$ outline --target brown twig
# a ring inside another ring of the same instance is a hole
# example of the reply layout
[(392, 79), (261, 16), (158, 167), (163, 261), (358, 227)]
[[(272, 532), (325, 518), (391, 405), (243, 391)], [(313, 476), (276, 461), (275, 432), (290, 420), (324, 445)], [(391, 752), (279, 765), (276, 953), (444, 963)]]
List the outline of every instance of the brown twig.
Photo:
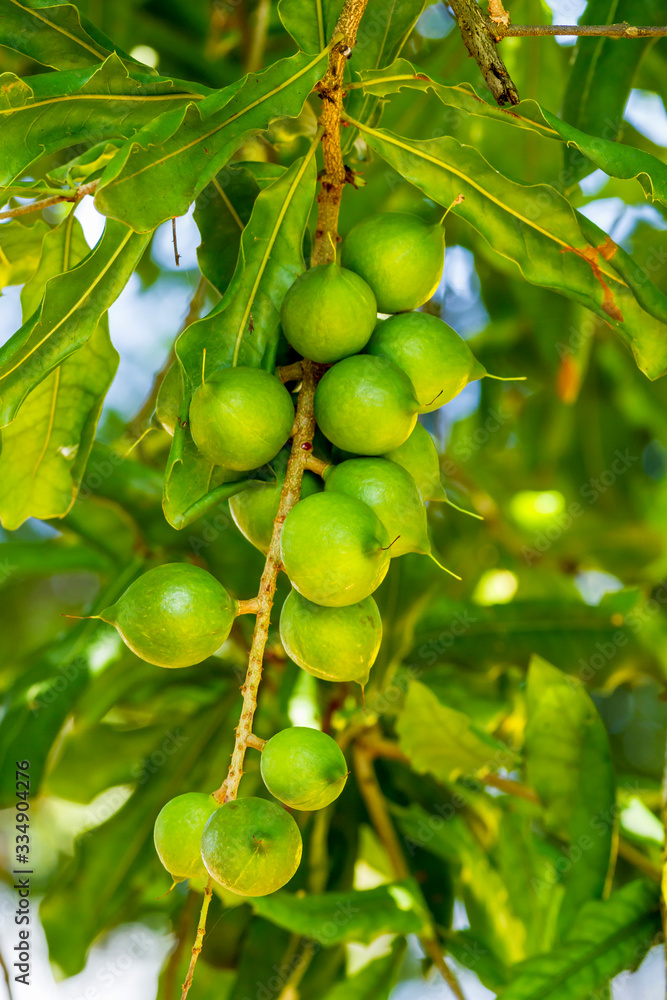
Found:
[(260, 582), (257, 615), (246, 676), (242, 689), (243, 705), (230, 765), (226, 779), (214, 795), (218, 801), (225, 802), (235, 798), (243, 771), (243, 764), (248, 738), (252, 733), (252, 724), (257, 703), (257, 692), (261, 678), (264, 649), (267, 641), (272, 607), (278, 573), (281, 567), (280, 552), (280, 538), (283, 524), (288, 513), (300, 498), (301, 486), (307, 455), (302, 445), (311, 445), (315, 427), (314, 412), (314, 393), (320, 369), (311, 362), (303, 361), (304, 372), (303, 383), (298, 399), (292, 445), (268, 554)]
[(646, 875), (655, 882), (660, 883), (662, 878), (662, 874), (661, 869), (650, 861), (641, 851), (628, 841), (623, 838), (619, 838), (618, 845), (618, 855), (630, 864)]
[(176, 226), (176, 218), (172, 216), (172, 240), (173, 244), (174, 252), (175, 263), (177, 267), (180, 266), (180, 255), (178, 251), (177, 239)]
[(334, 38), (338, 35), (343, 37), (331, 48), (327, 71), (317, 89), (322, 102), (322, 109), (318, 124), (324, 128), (322, 143), (324, 162), (324, 171), (318, 196), (318, 215), (312, 257), (312, 265), (329, 263), (335, 260), (338, 238), (338, 218), (343, 188), (349, 176), (343, 161), (340, 140), (340, 124), (344, 92), (343, 79), (345, 67), (355, 45), (358, 28), (368, 0), (346, 0), (334, 33)]
[[(315, 427), (314, 410), (314, 395), (317, 382), (322, 372), (322, 366), (303, 360), (303, 382), (298, 398), (293, 439), (277, 515), (274, 521), (272, 538), (261, 579), (257, 598), (250, 602), (244, 602), (245, 606), (252, 604), (257, 615), (246, 675), (242, 689), (243, 703), (230, 764), (226, 778), (214, 796), (221, 803), (235, 799), (243, 772), (245, 753), (249, 745), (261, 750), (264, 744), (251, 731), (257, 703), (257, 694), (262, 675), (263, 662), (278, 574), (281, 568), (280, 553), (280, 538), (283, 524), (288, 513), (300, 498), (302, 480), (308, 452), (302, 448), (304, 444), (312, 445)], [(212, 879), (208, 879), (196, 937), (187, 978), (183, 986), (181, 1000), (185, 1000), (189, 991), (205, 933), (206, 919), (212, 888)]]
[(576, 35), (577, 36), (602, 36), (624, 38), (640, 38), (667, 35), (667, 26), (631, 26), (626, 22), (618, 24), (608, 25), (510, 25), (494, 24), (490, 29), (497, 38), (507, 37)]
[(277, 369), (277, 373), (282, 382), (297, 381), (301, 379), (303, 375), (303, 365), (301, 361), (288, 365), (282, 366)]
[(54, 196), (10, 209), (0, 213), (0, 220), (12, 218), (20, 216), (36, 211), (64, 202), (76, 203), (85, 196), (92, 193), (99, 184), (99, 180), (96, 179), (78, 187), (77, 189), (66, 194)]
[(475, 0), (448, 0), (460, 30), (463, 41), (471, 55), (477, 63), (488, 87), (497, 103), (501, 106), (507, 104), (518, 104), (520, 100), (518, 92), (496, 47), (496, 38), (501, 30), (505, 32), (504, 27), (487, 22)]
[(190, 963), (187, 975), (182, 988), (181, 1000), (185, 1000), (192, 984), (197, 961), (202, 948), (205, 932), (207, 915), (212, 896), (212, 888), (213, 880), (209, 876), (204, 892), (204, 898), (200, 913), (196, 936), (192, 951)]
[(324, 472), (331, 464), (330, 462), (326, 462), (309, 453), (306, 457), (305, 468), (319, 476), (323, 476)]
[[(353, 762), (358, 786), (373, 826), (386, 851), (396, 878), (403, 879), (409, 877), (410, 873), (401, 845), (379, 785), (373, 764), (373, 754), (368, 752), (370, 747), (384, 746), (383, 740), (366, 741), (362, 739), (355, 742), (353, 746)], [(420, 941), (426, 953), (431, 959), (454, 995), (460, 1000), (466, 1000), (455, 975), (446, 963), (433, 925), (431, 935), (420, 935)]]
[(172, 1000), (175, 996), (176, 977), (186, 940), (186, 936), (189, 932), (195, 899), (198, 895), (191, 889), (186, 898), (178, 923), (176, 944), (169, 958), (164, 977), (164, 994), (165, 1000)]

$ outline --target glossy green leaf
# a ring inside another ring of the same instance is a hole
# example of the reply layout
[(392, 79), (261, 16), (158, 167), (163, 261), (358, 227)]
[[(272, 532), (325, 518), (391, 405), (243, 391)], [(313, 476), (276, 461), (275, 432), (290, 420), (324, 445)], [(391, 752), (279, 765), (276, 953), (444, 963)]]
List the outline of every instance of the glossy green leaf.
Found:
[[(351, 72), (377, 71), (396, 60), (425, 6), (425, 0), (400, 0), (396, 2), (368, 7), (360, 24), (357, 40), (350, 63)], [(344, 108), (352, 115), (370, 123), (376, 122), (381, 102), (368, 92), (350, 91)], [(348, 152), (354, 140), (354, 133), (343, 135), (344, 150)]]
[(173, 528), (182, 529), (220, 503), (244, 489), (248, 482), (248, 476), (230, 472), (212, 464), (199, 453), (188, 431), (182, 426), (177, 426), (170, 452), (164, 484), (163, 509), (165, 517)]
[(333, 986), (324, 996), (322, 1000), (387, 1000), (396, 982), (405, 955), (406, 945), (405, 939), (399, 937), (392, 943), (388, 953), (369, 962), (358, 972)]
[[(527, 682), (527, 722), (525, 736), (526, 779), (539, 796), (545, 808), (544, 821), (549, 830), (566, 838), (570, 845), (573, 860), (565, 875), (566, 892), (561, 913), (561, 923), (567, 927), (583, 902), (602, 897), (612, 862), (616, 820), (614, 775), (608, 736), (592, 700), (578, 680), (561, 672), (536, 655), (531, 662)], [(554, 877), (560, 878), (555, 868)]]
[[(224, 297), (205, 318), (189, 326), (177, 340), (176, 351), (186, 375), (186, 395), (182, 403), (182, 420), (174, 435), (165, 480), (165, 513), (172, 526), (181, 527), (203, 512), (200, 502), (208, 494), (212, 484), (221, 487), (224, 479), (197, 451), (185, 425), (191, 393), (200, 383), (205, 348), (207, 373), (236, 362), (273, 371), (278, 341), (280, 309), (284, 295), (294, 280), (305, 268), (302, 250), (303, 238), (315, 192), (316, 175), (313, 145), (309, 156), (295, 162), (292, 167), (260, 193), (255, 201), (251, 217), (243, 232), (237, 267)], [(211, 497), (203, 503), (210, 507)]]
[(0, 43), (42, 64), (63, 70), (88, 66), (103, 60), (114, 50), (122, 57), (145, 72), (150, 73), (149, 67), (138, 64), (113, 44), (100, 30), (81, 14), (75, 5), (61, 0), (26, 0), (22, 4), (15, 0), (0, 0)]
[[(651, 153), (583, 131), (557, 117), (533, 100), (524, 100), (510, 110), (489, 104), (480, 98), (468, 82), (450, 85), (426, 75), (406, 60), (400, 59), (384, 70), (359, 72), (364, 95), (386, 96), (407, 88), (435, 94), (442, 103), (471, 115), (486, 118), (512, 126), (531, 130), (544, 137), (563, 141), (569, 149), (576, 149), (593, 165), (612, 176), (624, 179), (638, 179), (648, 197), (667, 205), (667, 165)], [(359, 118), (364, 121), (366, 117), (362, 113)]]
[(13, 285), (20, 285), (27, 281), (37, 268), (41, 254), (43, 241), (50, 228), (42, 218), (17, 217), (6, 224), (0, 226), (0, 289)]
[(97, 245), (84, 260), (66, 273), (58, 275), (48, 282), (41, 306), (6, 343), (0, 350), (0, 423), (3, 427), (12, 420), (24, 399), (44, 378), (91, 338), (101, 318), (126, 284), (147, 244), (149, 237), (137, 235), (121, 224), (110, 221)]
[[(198, 197), (195, 204), (194, 217), (201, 236), (201, 243), (197, 250), (197, 258), (202, 273), (213, 286), (223, 295), (232, 278), (237, 262), (243, 229), (250, 219), (254, 203), (260, 190), (260, 186), (253, 173), (242, 164), (231, 164), (216, 176)], [(283, 173), (283, 168), (269, 163), (270, 168), (275, 166), (276, 177)]]
[[(563, 100), (562, 115), (568, 123), (588, 133), (610, 140), (616, 139), (622, 131), (623, 113), (637, 69), (645, 53), (652, 43), (650, 38), (633, 39), (631, 45), (617, 46), (614, 38), (599, 37), (580, 37), (576, 43), (573, 60)], [(606, 0), (589, 0), (580, 19), (581, 24), (607, 24), (625, 22), (632, 24), (665, 24), (664, 6), (658, 0), (615, 0), (614, 4)], [(566, 149), (564, 158), (567, 187), (573, 187), (581, 177), (588, 173), (587, 164), (571, 150)]]
[[(476, 730), (468, 716), (439, 702), (435, 694), (421, 682), (412, 679), (409, 685), (403, 708), (398, 717), (397, 730), (402, 750), (409, 759), (414, 770), (420, 773), (429, 773), (445, 782), (461, 774), (473, 774), (483, 768), (488, 769), (509, 766), (514, 755), (504, 744), (492, 739), (482, 731)], [(434, 733), (440, 734), (436, 741), (433, 737)]]
[(409, 140), (352, 120), (360, 128), (367, 143), (403, 176), (439, 204), (448, 208), (461, 193), (465, 200), (451, 209), (479, 232), (496, 252), (516, 263), (522, 275), (530, 282), (558, 292), (596, 312), (628, 343), (641, 370), (650, 378), (657, 378), (667, 372), (667, 324), (644, 309), (627, 284), (609, 262), (618, 250), (616, 245), (608, 236), (600, 246), (592, 247), (584, 237), (572, 206), (553, 188), (546, 185), (522, 185), (503, 177), (475, 150), (450, 137), (424, 141)]
[(39, 74), (24, 80), (9, 72), (0, 76), (0, 138), (3, 148), (0, 185), (7, 187), (40, 158), (74, 145), (126, 139), (146, 124), (170, 109), (203, 99), (202, 88), (142, 74), (132, 76), (116, 54), (112, 54), (102, 64), (89, 68), (64, 72)]
[(316, 170), (313, 145), (308, 156), (297, 161), (256, 198), (250, 220), (243, 232), (240, 254), (233, 278), (224, 297), (207, 316), (187, 328), (178, 339), (176, 350), (190, 384), (194, 388), (201, 384), (203, 351), (206, 347), (206, 372), (233, 364), (250, 365), (272, 371), (275, 363), (282, 300), (288, 288), (305, 267), (302, 249), (304, 234), (315, 193)]
[(307, 53), (315, 53), (322, 50), (330, 40), (342, 7), (342, 0), (279, 0), (278, 11), (281, 21), (300, 49)]
[(275, 63), (260, 74), (253, 74), (193, 106), (168, 112), (141, 130), (120, 151), (105, 171), (96, 194), (96, 205), (102, 213), (125, 222), (139, 232), (149, 231), (165, 220), (185, 213), (192, 202), (242, 144), (278, 118), (298, 116), (309, 93), (321, 75), (327, 54), (326, 50), (315, 56), (301, 53)]
[(339, 893), (335, 892), (302, 896), (284, 891), (249, 900), (255, 913), (292, 932), (310, 938), (327, 948), (345, 941), (368, 943), (380, 934), (421, 934), (428, 930), (429, 924), (427, 912), (417, 884), (409, 879), (380, 886), (374, 889)]
[(636, 968), (651, 944), (659, 928), (658, 889), (642, 881), (634, 881), (615, 892), (605, 902), (597, 901), (586, 904), (570, 927), (561, 945), (549, 953), (529, 960), (517, 969), (514, 981), (502, 994), (504, 1000), (587, 1000), (623, 970)]

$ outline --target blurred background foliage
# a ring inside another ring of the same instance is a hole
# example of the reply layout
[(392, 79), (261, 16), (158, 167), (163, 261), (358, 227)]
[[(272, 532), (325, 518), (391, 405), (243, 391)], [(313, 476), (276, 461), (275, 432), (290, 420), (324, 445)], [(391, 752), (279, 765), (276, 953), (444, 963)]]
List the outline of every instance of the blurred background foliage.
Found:
[[(339, 735), (377, 724), (384, 741), (396, 741), (406, 759), (377, 759), (379, 784), (429, 912), (470, 996), (496, 995), (513, 979), (511, 967), (542, 953), (567, 951), (568, 922), (611, 890), (605, 867), (618, 850), (612, 893), (649, 893), (626, 903), (645, 916), (640, 941), (603, 972), (603, 981), (637, 961), (658, 930), (653, 890), (661, 862), (660, 786), (665, 753), (667, 635), (667, 381), (649, 382), (605, 322), (569, 300), (529, 284), (466, 223), (450, 215), (443, 282), (429, 306), (466, 338), (489, 372), (527, 375), (526, 383), (477, 382), (423, 422), (437, 442), (445, 487), (453, 501), (484, 516), (481, 523), (439, 503), (429, 505), (433, 547), (463, 579), (459, 584), (416, 555), (395, 560), (379, 594), (386, 635), (363, 706), (352, 687), (315, 682), (289, 662), (272, 632), (255, 731), (264, 738), (290, 723), (321, 725)], [(161, 483), (170, 437), (151, 422), (156, 386), (185, 317), (216, 303), (236, 261), (227, 230), (194, 214), (202, 232), (207, 225), (219, 272), (214, 279), (192, 215), (177, 220), (181, 267), (174, 267), (170, 225), (159, 227), (131, 282), (108, 314), (112, 341), (122, 357), (76, 504), (62, 520), (34, 521), (1, 533), (0, 562), (3, 715), (0, 724), (0, 798), (6, 882), (9, 886), (14, 759), (32, 759), (35, 869), (43, 923), (56, 976), (74, 976), (84, 968), (91, 945), (118, 926), (144, 927), (160, 957), (176, 942), (160, 982), (161, 997), (174, 997), (198, 914), (196, 887), (170, 887), (152, 846), (152, 824), (163, 802), (181, 791), (216, 788), (228, 764), (250, 636), (245, 618), (216, 656), (189, 670), (165, 671), (136, 659), (105, 624), (62, 620), (106, 605), (139, 570), (159, 560), (190, 559), (207, 567), (240, 599), (254, 595), (263, 560), (235, 528), (225, 503), (179, 533), (167, 525), (161, 510)], [(512, 38), (501, 49), (518, 91), (586, 131), (617, 137), (667, 163), (667, 40), (609, 42)], [(667, 289), (667, 219), (660, 203), (649, 204), (639, 183), (576, 170), (562, 144), (444, 107), (433, 97), (410, 91), (394, 96), (384, 109), (383, 127), (418, 139), (450, 134), (477, 147), (494, 166), (515, 181), (551, 183), (631, 254), (658, 288)], [(295, 51), (271, 0), (211, 5), (190, 0), (80, 0), (79, 9), (125, 50), (166, 74), (217, 88)], [(274, 967), (290, 969), (301, 938), (292, 917), (217, 896), (192, 999), (225, 998), (281, 994), (269, 984)], [(393, 884), (396, 874), (353, 779), (332, 813), (302, 818), (306, 861), (290, 886), (345, 894)], [(380, 896), (363, 933), (356, 926), (316, 951), (299, 986), (303, 999), (323, 997), (344, 971), (346, 939), (364, 942), (389, 933), (374, 950), (347, 944), (348, 970), (367, 980), (348, 982), (346, 997), (379, 997), (420, 995), (420, 948), (401, 949), (400, 936), (420, 929), (417, 917), (400, 927), (387, 918), (387, 899)], [(365, 187), (344, 194), (340, 233), (374, 210), (412, 211), (435, 219), (438, 209), (358, 141), (350, 153)], [(428, 3), (402, 55), (448, 82), (469, 81), (488, 98), (445, 5)], [(320, 110), (314, 96), (298, 120), (278, 123), (236, 155), (261, 180), (306, 151)], [(513, 0), (510, 14), (516, 23), (574, 22), (585, 5)], [(665, 3), (643, 0), (618, 7), (613, 19), (665, 24)], [(2, 340), (17, 327), (19, 285), (11, 284), (0, 299)], [(601, 849), (567, 854), (606, 809)], [(3, 48), (1, 66), (25, 77), (45, 68)], [(76, 211), (91, 244), (102, 226), (88, 198)], [(542, 689), (558, 686), (549, 670), (536, 655), (584, 685), (566, 685), (552, 704)], [(257, 756), (250, 750), (242, 794), (261, 794)], [(510, 747), (497, 788), (482, 763)], [(640, 995), (660, 988), (660, 961), (654, 959)], [(546, 812), (530, 797), (508, 793), (501, 780), (538, 792)], [(605, 21), (610, 4), (591, 0), (585, 19)], [(598, 59), (590, 91), (582, 90), (582, 74)], [(64, 216), (61, 207), (43, 213), (48, 227)], [(470, 750), (474, 775), (455, 754)], [(620, 982), (613, 996), (639, 996)], [(44, 173), (63, 161), (55, 156), (39, 166)], [(447, 744), (463, 724), (458, 750)], [(134, 979), (113, 986), (131, 995)], [(566, 762), (550, 777), (549, 761)], [(276, 607), (287, 593), (282, 577)]]

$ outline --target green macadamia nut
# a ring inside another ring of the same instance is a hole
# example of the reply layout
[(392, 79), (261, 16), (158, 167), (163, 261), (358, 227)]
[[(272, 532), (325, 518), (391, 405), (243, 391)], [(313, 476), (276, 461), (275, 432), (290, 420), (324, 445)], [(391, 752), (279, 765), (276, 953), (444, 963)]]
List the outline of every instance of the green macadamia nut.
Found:
[(263, 747), (261, 759), (261, 772), (264, 783), (271, 794), (290, 808), (309, 811), (324, 808), (339, 796), (345, 785), (348, 773), (345, 757), (334, 739), (318, 730), (304, 727), (295, 727), (277, 732)]
[(447, 501), (447, 496), (441, 482), (439, 457), (431, 435), (421, 423), (417, 422), (412, 432), (405, 442), (397, 448), (385, 453), (384, 457), (400, 465), (413, 477), (425, 502), (432, 501)]
[(343, 494), (323, 492), (299, 501), (288, 514), (281, 535), (281, 555), (283, 566), (294, 588), (311, 602), (329, 607), (339, 607), (363, 601), (379, 586), (387, 572), (390, 559), (388, 534), (374, 511), (363, 502)]
[(362, 350), (371, 335), (377, 319), (377, 308), (373, 292), (361, 277), (335, 263), (315, 267), (301, 274), (289, 289), (283, 301), (281, 316), (282, 329), (292, 347), (304, 357), (320, 363), (332, 363)]
[(355, 225), (344, 240), (341, 261), (343, 266), (357, 273), (368, 283), (375, 295), (379, 313), (396, 313), (417, 308), (430, 299), (437, 289), (443, 272), (445, 251), (444, 229), (442, 225), (430, 225), (418, 216), (405, 213), (388, 212), (367, 217)]
[(391, 317), (377, 326), (366, 348), (368, 353), (392, 362), (406, 372), (412, 383), (418, 400), (420, 413), (432, 412), (451, 400), (470, 382), (482, 378), (487, 371), (475, 358), (467, 344), (456, 332), (439, 318), (426, 313), (414, 312)]
[(430, 552), (430, 544), (428, 539), (426, 509), (417, 485), (410, 473), (396, 463), (381, 457), (354, 458), (335, 466), (329, 466), (324, 473), (326, 491), (343, 493), (361, 500), (373, 509), (387, 530), (391, 543), (390, 554), (395, 557), (411, 552), (425, 553)]
[(185, 563), (168, 563), (150, 569), (131, 584), (115, 604), (101, 612), (97, 617), (115, 627), (126, 644), (136, 655), (151, 663), (168, 668), (185, 667), (198, 663), (214, 653), (227, 638), (238, 611), (237, 604), (218, 581), (204, 569)]
[(209, 818), (218, 809), (218, 804), (212, 795), (194, 792), (190, 792), (176, 796), (164, 805), (155, 822), (154, 829), (154, 841), (156, 850), (162, 864), (177, 882), (185, 879), (206, 876), (206, 871), (201, 854), (201, 839), (204, 828)]
[(191, 433), (196, 446), (209, 461), (234, 471), (246, 471), (260, 467), (275, 457), (290, 436), (294, 420), (294, 406), (289, 392), (275, 375), (258, 368), (244, 367), (231, 367), (217, 371), (205, 380), (193, 393), (189, 414)]
[(292, 878), (298, 868), (302, 853), (302, 841), (300, 831), (293, 817), (279, 804), (256, 797), (249, 797), (227, 802), (214, 812), (204, 829), (201, 840), (201, 853), (206, 870), (221, 885), (235, 893), (246, 896), (262, 896), (277, 891)]
[(344, 451), (364, 455), (380, 455), (402, 444), (410, 434), (415, 425), (419, 406), (410, 379), (401, 369), (390, 361), (367, 354), (346, 358), (329, 369), (318, 384), (315, 395), (315, 417), (320, 428), (331, 443)]
[(354, 681), (363, 686), (367, 683), (370, 670), (378, 654), (382, 638), (382, 620), (375, 600), (371, 596), (350, 606), (326, 607), (313, 603), (293, 589), (284, 602), (280, 619), (280, 638), (289, 657), (303, 669), (316, 677), (333, 682)]

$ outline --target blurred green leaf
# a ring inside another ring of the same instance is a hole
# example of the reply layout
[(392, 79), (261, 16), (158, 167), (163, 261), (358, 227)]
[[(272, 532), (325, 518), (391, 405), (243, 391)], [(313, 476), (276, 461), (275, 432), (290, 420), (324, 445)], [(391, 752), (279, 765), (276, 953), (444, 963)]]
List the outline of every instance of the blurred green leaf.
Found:
[(379, 1000), (387, 1000), (398, 977), (399, 971), (405, 955), (406, 943), (404, 938), (397, 938), (392, 944), (390, 950), (387, 954), (368, 962), (360, 971), (333, 986), (324, 996), (323, 1000)]
[(140, 65), (144, 72), (150, 72), (148, 67), (138, 64), (124, 53), (93, 24), (81, 14), (75, 5), (62, 0), (26, 0), (22, 4), (16, 0), (0, 0), (0, 44), (21, 53), (38, 62), (62, 70), (66, 70), (98, 63), (114, 50), (134, 65)]
[(466, 200), (452, 207), (452, 212), (469, 222), (497, 252), (514, 261), (528, 281), (556, 291), (584, 305), (604, 318), (629, 345), (641, 370), (651, 378), (656, 378), (667, 372), (667, 324), (644, 310), (632, 291), (608, 262), (617, 251), (616, 244), (608, 237), (598, 246), (592, 247), (584, 238), (571, 205), (553, 188), (543, 185), (522, 185), (503, 177), (475, 150), (450, 137), (423, 141), (409, 140), (352, 120), (352, 124), (360, 125), (364, 140), (402, 175), (440, 205), (448, 208), (461, 193)]
[[(15, 529), (31, 516), (45, 519), (64, 516), (74, 503), (95, 433), (103, 402), (118, 365), (118, 355), (111, 344), (106, 323), (102, 321), (85, 344), (35, 387), (22, 402), (15, 417), (1, 432), (2, 450), (0, 454), (0, 519), (6, 528)], [(69, 270), (87, 255), (88, 249), (80, 224), (71, 211), (67, 218), (45, 237), (39, 267), (23, 290), (22, 299), (24, 314), (30, 315), (37, 309), (47, 283), (52, 277)]]
[(416, 883), (412, 880), (403, 880), (367, 890), (300, 896), (283, 891), (249, 900), (255, 913), (292, 932), (309, 938), (329, 948), (343, 941), (367, 943), (382, 933), (406, 934), (411, 933), (419, 934), (427, 932), (429, 924), (426, 908)]
[[(650, 38), (633, 39), (633, 44), (617, 47), (614, 38), (599, 37), (578, 37), (567, 85), (563, 99), (562, 115), (567, 122), (589, 134), (609, 140), (616, 139), (622, 130), (623, 114), (635, 74), (643, 56), (652, 43)], [(579, 22), (583, 24), (607, 24), (625, 22), (632, 24), (664, 24), (664, 8), (659, 0), (617, 0), (612, 4), (605, 0), (589, 0)], [(564, 152), (567, 187), (574, 187), (578, 180), (588, 172), (587, 164), (573, 151), (567, 148)]]
[(41, 255), (44, 238), (51, 228), (43, 219), (17, 217), (7, 224), (0, 225), (0, 290), (10, 285), (19, 285), (29, 280), (36, 269)]
[[(0, 425), (4, 427), (15, 418), (18, 408), (29, 393), (66, 359), (92, 337), (102, 316), (124, 288), (148, 242), (148, 237), (135, 234), (122, 224), (109, 221), (99, 242), (85, 258), (68, 272), (59, 274), (48, 281), (41, 306), (0, 349), (0, 391), (2, 395), (0, 410)], [(98, 343), (97, 354), (103, 353)]]
[(168, 112), (140, 130), (120, 151), (106, 169), (96, 193), (96, 206), (104, 214), (125, 222), (138, 232), (148, 232), (167, 219), (187, 213), (189, 206), (242, 144), (278, 118), (298, 116), (309, 93), (322, 73), (326, 51), (316, 56), (301, 54), (279, 61), (260, 74), (253, 74), (193, 106)]
[(436, 811), (430, 813), (413, 802), (407, 808), (392, 806), (392, 813), (405, 839), (406, 850), (411, 853), (415, 845), (459, 868), (466, 906), (478, 934), (501, 962), (510, 966), (526, 957), (526, 929), (513, 909), (511, 889), (492, 862), (487, 850), (475, 837), (461, 812), (457, 813), (453, 806), (439, 803)]
[[(102, 65), (84, 69), (40, 74), (23, 80), (11, 73), (4, 74), (0, 80), (0, 137), (5, 153), (0, 171), (0, 185), (8, 186), (41, 158), (74, 145), (80, 150), (82, 144), (99, 143), (103, 140), (125, 139), (168, 109), (202, 98), (201, 88), (151, 76), (147, 72), (132, 77), (117, 55), (110, 55)], [(67, 171), (62, 169), (57, 178), (68, 179)]]
[[(0, 722), (0, 809), (15, 801), (14, 762), (28, 758), (31, 762), (31, 795), (36, 795), (39, 791), (53, 743), (89, 680), (90, 674), (89, 659), (94, 640), (105, 627), (95, 620), (85, 620), (78, 623), (24, 669), (12, 686), (4, 700), (4, 713)], [(138, 561), (127, 566), (108, 586), (96, 608), (100, 609), (117, 599), (136, 573)]]
[[(457, 602), (442, 597), (432, 603), (418, 622), (411, 656), (419, 666), (426, 669), (439, 663), (456, 662), (477, 667), (502, 662), (526, 665), (533, 653), (537, 653), (567, 672), (585, 668), (584, 676), (601, 684), (610, 672), (628, 659), (639, 658), (643, 669), (662, 674), (655, 653), (652, 649), (642, 650), (640, 629), (643, 601), (635, 590), (612, 594), (597, 607), (555, 596), (550, 599), (514, 600), (508, 603), (484, 607), (468, 602)], [(593, 656), (602, 657), (602, 665), (593, 667), (590, 662)]]
[(636, 969), (659, 929), (658, 889), (641, 881), (634, 881), (615, 892), (605, 901), (590, 902), (584, 906), (570, 927), (562, 944), (551, 952), (529, 960), (517, 969), (516, 979), (502, 992), (503, 1000), (586, 1000), (625, 969)]
[[(447, 782), (460, 774), (474, 773), (482, 768), (507, 767), (511, 762), (513, 754), (508, 747), (475, 728), (466, 714), (441, 703), (433, 692), (421, 682), (413, 679), (409, 684), (403, 708), (399, 714), (396, 726), (402, 750), (410, 760), (413, 768), (419, 773), (430, 772), (435, 777)], [(440, 734), (436, 741), (433, 737), (434, 733)]]
[(545, 824), (549, 830), (566, 837), (570, 845), (571, 865), (565, 875), (566, 892), (560, 916), (562, 926), (567, 928), (584, 902), (602, 898), (614, 852), (613, 846), (616, 821), (614, 776), (608, 737), (593, 703), (580, 682), (556, 669), (536, 655), (529, 666), (526, 696), (528, 714), (525, 737), (526, 772), (528, 781), (538, 794), (545, 807)]
[[(155, 877), (159, 865), (153, 843), (153, 825), (164, 802), (185, 789), (182, 784), (187, 778), (190, 789), (196, 780), (193, 770), (199, 759), (215, 753), (220, 746), (218, 731), (221, 719), (220, 707), (206, 709), (191, 720), (176, 734), (164, 732), (156, 741), (156, 748), (162, 751), (162, 765), (147, 771), (129, 800), (105, 823), (105, 810), (100, 806), (99, 825), (79, 838), (75, 858), (63, 871), (42, 902), (40, 912), (52, 959), (69, 975), (74, 975), (83, 968), (89, 946), (99, 933), (121, 921), (130, 903), (136, 908), (141, 900), (154, 903), (159, 892)], [(66, 917), (74, 906), (80, 917), (74, 926)], [(167, 739), (170, 745), (168, 755), (163, 748)]]

